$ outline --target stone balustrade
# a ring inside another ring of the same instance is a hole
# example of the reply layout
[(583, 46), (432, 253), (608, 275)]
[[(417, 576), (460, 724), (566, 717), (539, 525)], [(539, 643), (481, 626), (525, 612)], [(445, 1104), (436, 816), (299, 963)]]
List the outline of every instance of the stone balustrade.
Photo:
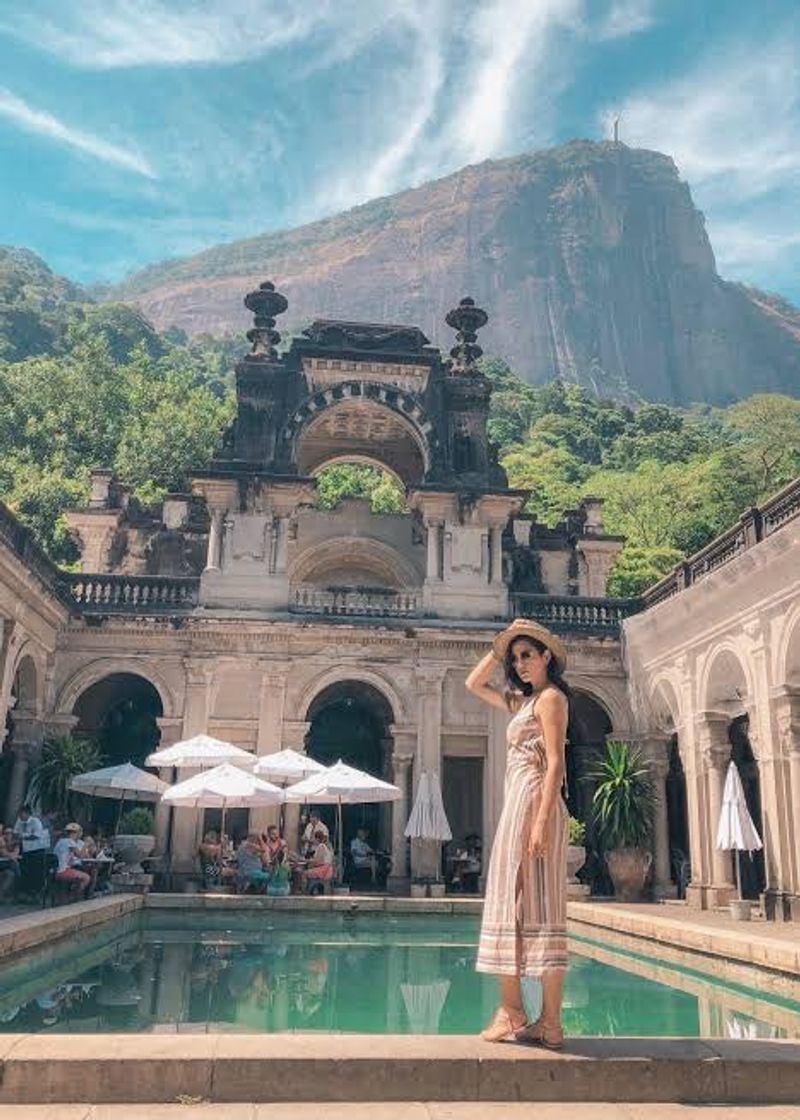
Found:
[(521, 592), (511, 593), (511, 617), (523, 617), (537, 621), (557, 631), (580, 632), (617, 636), (623, 619), (641, 610), (641, 602), (637, 599), (592, 598), (575, 596), (554, 596)]
[(85, 613), (117, 613), (186, 612), (197, 606), (200, 580), (195, 577), (150, 576), (131, 576), (87, 573), (83, 574), (66, 574), (64, 578), (78, 607)]
[(291, 588), (290, 613), (326, 616), (396, 617), (413, 617), (421, 615), (421, 594), (416, 590), (395, 591), (379, 589), (362, 589), (345, 587), (335, 588), (323, 588), (300, 584)]
[(696, 583), (775, 532), (789, 521), (800, 515), (800, 477), (776, 494), (761, 506), (746, 511), (735, 525), (714, 539), (700, 551), (683, 561), (667, 576), (645, 592), (643, 596), (644, 607), (648, 609), (674, 596), (686, 587)]

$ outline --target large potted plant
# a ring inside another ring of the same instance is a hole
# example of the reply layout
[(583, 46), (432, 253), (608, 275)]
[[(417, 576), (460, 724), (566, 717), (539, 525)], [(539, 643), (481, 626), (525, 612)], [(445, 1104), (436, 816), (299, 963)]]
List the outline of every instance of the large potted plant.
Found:
[(86, 795), (70, 790), (70, 783), (77, 775), (101, 768), (103, 758), (93, 739), (68, 734), (60, 737), (46, 740), (42, 746), (41, 755), (31, 769), (27, 796), (27, 800), (39, 806), (42, 811), (54, 813), (63, 818), (73, 818), (81, 815), (78, 810), (85, 805)]
[(125, 865), (125, 872), (134, 875), (144, 873), (140, 862), (152, 853), (155, 845), (154, 824), (154, 816), (151, 810), (143, 807), (136, 807), (127, 812), (120, 820), (114, 843), (114, 851)]
[(590, 777), (597, 783), (593, 798), (594, 819), (598, 835), (603, 845), (616, 897), (622, 901), (635, 901), (641, 899), (652, 861), (649, 845), (652, 832), (655, 806), (655, 794), (649, 762), (640, 750), (622, 741), (607, 740), (605, 755)]

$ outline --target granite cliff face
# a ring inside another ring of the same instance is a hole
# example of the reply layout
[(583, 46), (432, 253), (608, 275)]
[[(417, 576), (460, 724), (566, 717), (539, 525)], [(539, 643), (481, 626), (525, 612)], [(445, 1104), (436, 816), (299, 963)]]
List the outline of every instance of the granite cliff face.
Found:
[(291, 231), (220, 246), (197, 256), (148, 268), (111, 291), (111, 298), (135, 301), (160, 329), (174, 324), (191, 333), (244, 329), (248, 321), (241, 297), (264, 278), (273, 278), (291, 302), (283, 329), (317, 316), (417, 324), (440, 346), (452, 344), (443, 316), (460, 296), (470, 293), (492, 316), (480, 339), (486, 353), (505, 358), (525, 380), (535, 384), (557, 376), (595, 387), (604, 394), (634, 394), (650, 400), (724, 402), (759, 391), (800, 392), (800, 312), (781, 301), (719, 278), (702, 217), (670, 157), (614, 144), (577, 141), (557, 149), (468, 167), (454, 175)]

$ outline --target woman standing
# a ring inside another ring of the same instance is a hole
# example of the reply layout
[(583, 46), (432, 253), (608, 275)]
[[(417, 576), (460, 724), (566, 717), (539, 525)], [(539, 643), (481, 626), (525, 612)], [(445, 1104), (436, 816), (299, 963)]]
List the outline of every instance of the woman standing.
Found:
[[(568, 688), (562, 679), (567, 654), (561, 639), (536, 623), (519, 618), (494, 639), (492, 651), (483, 658), (466, 680), (466, 687), (481, 700), (510, 713), (504, 804), (492, 847), (476, 970), (500, 977), (500, 1004), (492, 1022), (482, 1035), (487, 1041), (532, 1041), (553, 1049), (561, 1049), (564, 1039), (561, 1023), (562, 986), (567, 963), (566, 918), (566, 857), (568, 812), (560, 794), (565, 776), (565, 748), (569, 713)], [(534, 1022), (528, 1023), (519, 982), (523, 975), (541, 978), (543, 995), (541, 1016)], [(506, 688), (501, 690), (489, 681), (499, 663), (504, 667)]]

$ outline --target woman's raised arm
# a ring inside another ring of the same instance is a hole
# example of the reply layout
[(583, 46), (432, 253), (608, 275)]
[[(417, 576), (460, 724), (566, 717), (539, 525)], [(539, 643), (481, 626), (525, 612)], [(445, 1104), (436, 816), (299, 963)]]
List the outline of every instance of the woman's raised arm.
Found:
[(484, 702), (508, 712), (508, 706), (503, 692), (490, 682), (491, 677), (500, 664), (494, 653), (490, 650), (467, 677), (465, 683), (468, 690)]

